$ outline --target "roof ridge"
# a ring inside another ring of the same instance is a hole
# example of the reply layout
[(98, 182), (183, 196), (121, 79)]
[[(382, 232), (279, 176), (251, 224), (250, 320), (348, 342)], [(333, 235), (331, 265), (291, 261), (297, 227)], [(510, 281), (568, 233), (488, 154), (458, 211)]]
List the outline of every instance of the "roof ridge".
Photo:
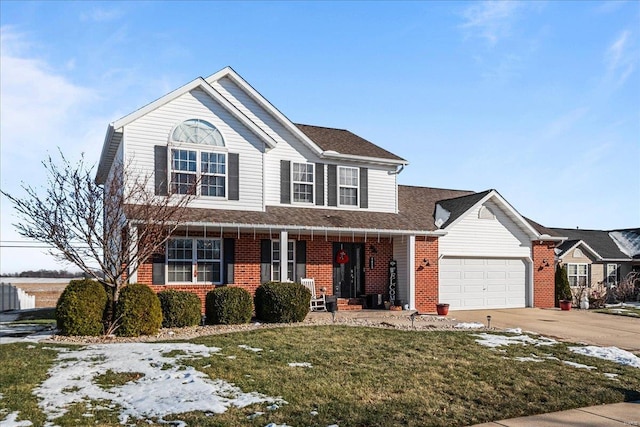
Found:
[(294, 125), (299, 126), (305, 126), (318, 128), (343, 131), (354, 133), (346, 129), (332, 127), (315, 125), (299, 123), (293, 123)]
[(463, 192), (467, 192), (475, 194), (476, 192), (472, 190), (465, 190), (448, 188), (434, 187), (424, 186), (414, 185), (402, 184), (398, 184), (398, 187), (404, 187), (419, 188), (437, 190), (454, 191)]

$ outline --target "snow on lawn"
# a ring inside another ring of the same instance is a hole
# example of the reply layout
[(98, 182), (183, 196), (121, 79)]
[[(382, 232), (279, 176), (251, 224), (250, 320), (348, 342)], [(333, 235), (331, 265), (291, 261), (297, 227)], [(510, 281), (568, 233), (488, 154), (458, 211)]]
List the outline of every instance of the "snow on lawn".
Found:
[(243, 344), (242, 345), (238, 345), (238, 347), (249, 351), (256, 352), (260, 352), (264, 350), (260, 348), (253, 348), (247, 345)]
[[(205, 374), (190, 366), (180, 366), (179, 362), (188, 365), (188, 359), (209, 357), (221, 349), (188, 343), (123, 343), (94, 345), (76, 350), (60, 352), (55, 365), (48, 371), (48, 379), (35, 389), (34, 393), (40, 400), (39, 405), (50, 420), (63, 416), (71, 404), (93, 400), (105, 400), (121, 407), (119, 419), (122, 424), (127, 423), (130, 417), (143, 418), (157, 417), (161, 421), (166, 415), (197, 411), (223, 414), (230, 406), (243, 407), (256, 403), (287, 403), (281, 399), (254, 392), (245, 393), (237, 387), (220, 379), (211, 379)], [(95, 378), (109, 371), (120, 373), (141, 373), (141, 378), (106, 389), (95, 384)]]
[(587, 356), (594, 357), (615, 362), (619, 364), (633, 367), (640, 368), (640, 358), (632, 353), (615, 347), (584, 346), (586, 347), (569, 347), (570, 351)]
[(292, 362), (287, 364), (289, 365), (287, 366), (294, 367), (299, 367), (312, 368), (312, 364), (308, 362)]
[(0, 426), (5, 427), (26, 427), (31, 426), (33, 425), (31, 421), (17, 421), (17, 417), (19, 413), (20, 412), (16, 411), (8, 415), (4, 420), (0, 420)]
[(535, 338), (525, 335), (519, 335), (511, 336), (483, 333), (478, 334), (473, 334), (473, 336), (480, 337), (475, 341), (481, 345), (493, 348), (515, 344), (527, 345), (544, 346), (553, 345), (557, 344), (557, 341), (550, 338), (543, 337)]
[(462, 329), (480, 329), (485, 327), (485, 325), (481, 323), (475, 322), (471, 322), (473, 323), (459, 323), (454, 326), (455, 328)]
[(589, 369), (587, 370), (597, 369), (596, 367), (582, 364), (570, 361), (563, 361), (563, 363), (576, 368)]

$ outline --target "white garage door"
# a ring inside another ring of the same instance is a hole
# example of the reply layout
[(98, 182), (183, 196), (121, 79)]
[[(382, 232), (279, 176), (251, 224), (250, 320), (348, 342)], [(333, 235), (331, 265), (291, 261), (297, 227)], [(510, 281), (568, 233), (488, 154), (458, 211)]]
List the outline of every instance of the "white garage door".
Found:
[(526, 307), (526, 286), (527, 282), (525, 261), (521, 259), (495, 259), (444, 257), (440, 261), (439, 268), (439, 301), (443, 303), (449, 303), (452, 310), (459, 309), (509, 308)]

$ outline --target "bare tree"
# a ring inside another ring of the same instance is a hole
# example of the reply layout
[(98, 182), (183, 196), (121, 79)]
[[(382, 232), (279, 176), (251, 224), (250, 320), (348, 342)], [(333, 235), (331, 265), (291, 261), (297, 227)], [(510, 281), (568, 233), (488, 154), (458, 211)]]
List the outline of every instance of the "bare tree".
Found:
[(155, 196), (149, 175), (139, 174), (132, 165), (114, 164), (106, 184), (97, 184), (94, 179), (94, 165), (88, 166), (83, 156), (75, 165), (60, 152), (61, 161), (57, 164), (50, 156), (42, 162), (48, 174), (47, 185), (39, 189), (23, 184), (26, 194), (23, 198), (1, 191), (13, 204), (21, 220), (15, 227), (22, 236), (42, 242), (54, 248), (49, 252), (57, 259), (70, 262), (78, 267), (87, 275), (103, 283), (111, 292), (113, 303), (117, 302), (121, 290), (131, 276), (145, 260), (161, 250), (171, 234), (177, 228), (194, 193), (195, 182), (190, 187), (187, 195)]

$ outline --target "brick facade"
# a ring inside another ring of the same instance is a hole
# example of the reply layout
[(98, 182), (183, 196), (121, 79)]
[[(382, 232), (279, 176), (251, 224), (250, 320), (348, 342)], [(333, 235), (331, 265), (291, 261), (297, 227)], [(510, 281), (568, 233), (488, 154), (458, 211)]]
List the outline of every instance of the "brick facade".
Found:
[[(439, 272), (438, 269), (438, 242), (437, 237), (416, 237), (415, 250), (415, 264), (416, 268), (415, 277), (415, 308), (420, 312), (435, 312), (438, 301)], [(424, 262), (425, 259), (429, 261), (429, 265), (425, 267)]]
[(533, 288), (534, 298), (534, 307), (543, 308), (547, 308), (554, 307), (555, 303), (554, 293), (555, 291), (555, 279), (554, 262), (555, 254), (554, 250), (556, 242), (534, 241), (532, 245), (533, 272), (534, 280)]

